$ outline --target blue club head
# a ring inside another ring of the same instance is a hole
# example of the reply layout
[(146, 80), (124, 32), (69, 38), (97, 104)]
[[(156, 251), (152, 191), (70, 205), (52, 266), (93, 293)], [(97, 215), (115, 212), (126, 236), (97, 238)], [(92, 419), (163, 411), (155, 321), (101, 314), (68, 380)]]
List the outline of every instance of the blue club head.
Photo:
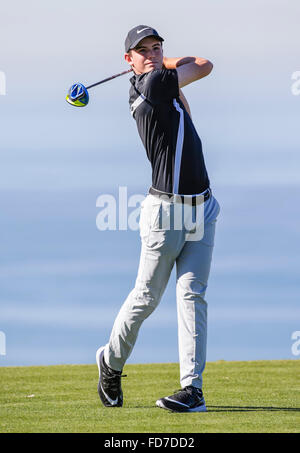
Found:
[(79, 107), (82, 107), (87, 105), (89, 101), (89, 96), (88, 92), (86, 88), (83, 84), (79, 83), (74, 83), (71, 87), (68, 92), (66, 99), (66, 101), (72, 105)]

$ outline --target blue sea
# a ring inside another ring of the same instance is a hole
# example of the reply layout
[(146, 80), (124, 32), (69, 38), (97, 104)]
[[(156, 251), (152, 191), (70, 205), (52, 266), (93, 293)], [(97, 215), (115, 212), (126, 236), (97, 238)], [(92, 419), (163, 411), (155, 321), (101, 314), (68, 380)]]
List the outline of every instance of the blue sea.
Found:
[[(96, 349), (107, 342), (114, 319), (121, 305), (134, 285), (139, 260), (140, 240), (138, 231), (98, 231), (96, 224), (98, 196), (104, 193), (118, 196), (118, 187), (127, 185), (128, 194), (146, 194), (150, 180), (150, 171), (143, 155), (136, 160), (131, 153), (123, 162), (118, 174), (113, 172), (98, 151), (58, 153), (58, 151), (15, 151), (3, 154), (1, 163), (0, 200), (1, 223), (0, 228), (0, 331), (4, 333), (6, 341), (4, 353), (0, 357), (0, 366), (67, 364), (94, 364)], [(234, 158), (229, 154), (208, 159), (213, 192), (222, 207), (217, 223), (214, 255), (206, 297), (208, 304), (208, 337), (207, 360), (298, 359), (292, 352), (292, 333), (300, 330), (299, 286), (300, 254), (299, 210), (300, 186), (296, 169), (283, 178), (284, 168), (273, 154), (266, 155), (254, 166), (255, 156), (248, 154)], [(136, 345), (128, 363), (178, 362), (175, 280), (175, 268), (159, 307), (143, 324)]]

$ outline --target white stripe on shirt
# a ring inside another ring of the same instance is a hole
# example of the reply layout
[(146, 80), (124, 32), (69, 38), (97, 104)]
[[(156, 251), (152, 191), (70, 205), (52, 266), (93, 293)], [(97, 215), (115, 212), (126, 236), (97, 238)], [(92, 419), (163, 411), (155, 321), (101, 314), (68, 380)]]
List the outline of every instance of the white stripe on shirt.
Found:
[(173, 192), (174, 194), (178, 194), (180, 174), (181, 161), (184, 137), (184, 114), (183, 110), (174, 98), (173, 103), (173, 104), (176, 109), (180, 114), (177, 137), (175, 156), (173, 187)]
[(132, 117), (137, 107), (145, 100), (146, 100), (146, 98), (142, 93), (132, 104), (130, 109)]

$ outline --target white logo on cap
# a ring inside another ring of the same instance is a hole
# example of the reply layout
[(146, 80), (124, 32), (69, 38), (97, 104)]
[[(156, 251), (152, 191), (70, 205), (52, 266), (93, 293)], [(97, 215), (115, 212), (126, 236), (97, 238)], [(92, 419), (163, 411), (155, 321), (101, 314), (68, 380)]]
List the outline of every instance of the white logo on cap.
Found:
[(150, 29), (150, 27), (147, 27), (140, 30), (137, 30), (137, 32), (138, 34), (145, 30)]

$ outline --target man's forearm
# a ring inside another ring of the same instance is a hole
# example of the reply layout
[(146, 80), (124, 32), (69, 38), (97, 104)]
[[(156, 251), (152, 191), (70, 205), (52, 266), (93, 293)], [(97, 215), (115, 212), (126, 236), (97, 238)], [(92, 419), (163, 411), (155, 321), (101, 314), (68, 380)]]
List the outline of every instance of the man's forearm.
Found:
[(175, 69), (180, 66), (186, 64), (195, 62), (196, 57), (187, 57), (171, 58), (163, 57), (163, 65), (164, 65), (166, 69)]
[(178, 74), (179, 86), (182, 87), (190, 83), (205, 77), (212, 71), (213, 65), (210, 61), (203, 58), (197, 57), (189, 57), (171, 58), (163, 57), (163, 66), (167, 69), (177, 69)]
[(176, 68), (186, 64), (194, 63), (198, 65), (199, 66), (206, 66), (211, 65), (213, 64), (206, 59), (200, 57), (196, 57), (186, 56), (188, 57), (183, 57), (173, 58), (163, 57), (163, 65), (164, 65), (166, 69), (176, 69)]

